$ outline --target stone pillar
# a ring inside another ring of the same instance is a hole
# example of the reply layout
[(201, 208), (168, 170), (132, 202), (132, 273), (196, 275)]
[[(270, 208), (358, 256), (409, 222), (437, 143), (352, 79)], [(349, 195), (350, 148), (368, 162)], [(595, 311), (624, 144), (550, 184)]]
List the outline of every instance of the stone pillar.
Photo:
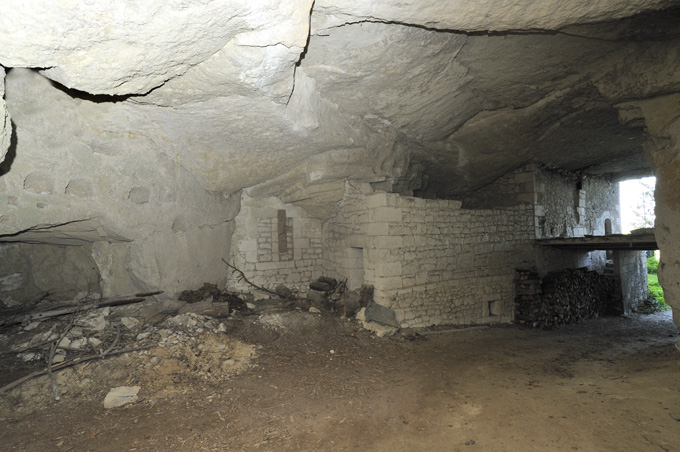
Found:
[(645, 148), (652, 169), (657, 179), (655, 192), (656, 210), (655, 232), (661, 255), (661, 259), (658, 272), (659, 280), (663, 288), (666, 301), (673, 309), (673, 320), (680, 327), (680, 94), (672, 94), (630, 104), (626, 106), (625, 114), (630, 118), (636, 116), (644, 119), (647, 131), (651, 138)]
[(646, 269), (646, 251), (615, 250), (613, 254), (614, 270), (616, 285), (617, 309), (622, 314), (629, 314), (635, 305), (641, 301), (646, 297), (648, 290), (648, 283)]

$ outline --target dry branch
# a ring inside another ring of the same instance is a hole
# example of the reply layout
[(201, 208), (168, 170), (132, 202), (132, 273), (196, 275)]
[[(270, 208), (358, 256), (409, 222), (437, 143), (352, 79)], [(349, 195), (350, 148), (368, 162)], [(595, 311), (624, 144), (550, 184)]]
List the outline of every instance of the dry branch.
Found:
[(60, 401), (60, 391), (56, 379), (56, 377), (52, 369), (53, 365), (54, 358), (57, 342), (52, 342), (50, 349), (50, 353), (48, 361), (47, 372), (50, 379), (51, 386), (54, 397), (56, 401)]
[[(86, 362), (136, 351), (145, 350), (156, 346), (156, 344), (151, 344), (151, 345), (114, 350), (107, 350), (106, 352), (77, 358), (52, 366), (52, 372), (56, 371)], [(25, 382), (36, 377), (44, 375), (48, 373), (48, 369), (45, 369), (36, 371), (10, 383), (0, 388), (0, 394), (20, 385)]]
[(133, 296), (121, 297), (103, 298), (99, 300), (83, 300), (74, 304), (63, 304), (56, 308), (53, 308), (47, 311), (36, 312), (14, 316), (0, 322), (0, 327), (8, 326), (18, 324), (55, 317), (77, 312), (106, 307), (118, 306), (136, 303), (144, 301), (146, 297), (163, 293), (163, 291), (155, 291), (157, 292), (140, 293)]
[(239, 269), (233, 265), (229, 264), (223, 257), (222, 261), (226, 264), (228, 268), (232, 269), (232, 273), (236, 273), (238, 275), (237, 278), (238, 282), (242, 281), (254, 288), (276, 296), (280, 298), (287, 298), (282, 295), (276, 292), (257, 285), (248, 280), (244, 273)]

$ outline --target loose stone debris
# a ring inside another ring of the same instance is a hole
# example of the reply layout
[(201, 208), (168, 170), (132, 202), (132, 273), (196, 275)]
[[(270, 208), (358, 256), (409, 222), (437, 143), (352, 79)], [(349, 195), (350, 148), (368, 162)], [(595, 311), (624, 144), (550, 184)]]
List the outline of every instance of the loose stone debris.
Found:
[(138, 401), (138, 393), (142, 387), (138, 386), (133, 386), (131, 387), (125, 386), (112, 388), (106, 397), (103, 404), (106, 409), (116, 408)]
[[(0, 393), (9, 391), (36, 377), (49, 374), (54, 399), (59, 400), (62, 395), (69, 392), (69, 382), (57, 376), (59, 372), (77, 365), (86, 366), (88, 362), (106, 359), (144, 360), (142, 367), (150, 372), (172, 375), (168, 385), (184, 380), (182, 368), (193, 378), (217, 381), (246, 369), (257, 353), (254, 347), (230, 339), (228, 333), (233, 327), (233, 321), (254, 316), (253, 321), (280, 331), (290, 328), (318, 328), (321, 316), (336, 315), (349, 319), (356, 316), (361, 325), (381, 337), (394, 335), (399, 329), (393, 311), (372, 302), (373, 286), (364, 285), (360, 290), (347, 290), (346, 281), (323, 277), (309, 284), (326, 290), (310, 290), (307, 297), (298, 299), (291, 290), (282, 285), (276, 287), (279, 298), (255, 300), (251, 294), (240, 295), (219, 289), (216, 285), (206, 283), (200, 289), (183, 291), (176, 301), (146, 299), (149, 294), (98, 300), (87, 298), (64, 303), (42, 304), (22, 313), (12, 314), (12, 321), (0, 325), (5, 330), (0, 337), (0, 356), (19, 364), (4, 363), (3, 368), (29, 367), (34, 370), (16, 381), (2, 381)], [(137, 398), (117, 387), (106, 400), (107, 407), (121, 406)], [(123, 387), (139, 388), (138, 383)]]
[(395, 335), (399, 330), (398, 328), (391, 326), (372, 321), (367, 321), (365, 316), (366, 308), (362, 308), (356, 315), (357, 320), (361, 323), (364, 328), (375, 333), (379, 337), (389, 337)]

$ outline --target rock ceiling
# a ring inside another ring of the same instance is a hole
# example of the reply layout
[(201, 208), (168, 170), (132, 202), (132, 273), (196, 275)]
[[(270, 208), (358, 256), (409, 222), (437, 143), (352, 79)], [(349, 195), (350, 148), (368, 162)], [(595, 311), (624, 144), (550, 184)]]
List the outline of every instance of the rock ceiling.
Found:
[[(7, 110), (27, 111), (25, 93), (40, 92), (39, 98), (54, 98), (55, 111), (79, 124), (73, 145), (107, 154), (123, 149), (149, 149), (180, 166), (208, 191), (229, 194), (248, 187), (257, 195), (277, 195), (290, 202), (321, 204), (335, 200), (344, 179), (398, 184), (423, 195), (456, 198), (529, 161), (600, 174), (642, 174), (650, 172), (642, 148), (645, 138), (643, 124), (622, 120), (628, 102), (680, 91), (680, 2), (667, 0), (523, 1), (512, 0), (454, 1), (449, 2), (328, 0), (161, 0), (112, 2), (66, 0), (43, 2), (36, 0), (0, 5), (0, 63), (5, 69)], [(2, 135), (1, 151), (8, 147), (8, 122)]]

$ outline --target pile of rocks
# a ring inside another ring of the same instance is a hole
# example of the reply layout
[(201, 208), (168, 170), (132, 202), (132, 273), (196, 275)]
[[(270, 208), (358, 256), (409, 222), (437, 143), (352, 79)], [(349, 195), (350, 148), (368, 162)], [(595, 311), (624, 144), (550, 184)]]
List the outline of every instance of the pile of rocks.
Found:
[[(198, 291), (185, 291), (179, 298), (184, 300), (144, 300), (123, 306), (113, 306), (97, 307), (96, 303), (73, 300), (76, 306), (80, 303), (80, 308), (69, 307), (64, 315), (6, 325), (0, 335), (0, 356), (9, 357), (13, 355), (22, 362), (47, 363), (54, 365), (76, 358), (103, 353), (107, 350), (122, 350), (126, 348), (142, 348), (146, 345), (162, 345), (171, 336), (175, 342), (207, 332), (224, 333), (228, 330), (222, 320), (234, 312), (244, 313), (249, 311), (247, 304), (235, 294), (221, 291), (214, 285), (206, 284)], [(41, 312), (57, 313), (53, 306), (41, 306), (36, 314), (20, 316), (28, 319), (39, 318)]]

